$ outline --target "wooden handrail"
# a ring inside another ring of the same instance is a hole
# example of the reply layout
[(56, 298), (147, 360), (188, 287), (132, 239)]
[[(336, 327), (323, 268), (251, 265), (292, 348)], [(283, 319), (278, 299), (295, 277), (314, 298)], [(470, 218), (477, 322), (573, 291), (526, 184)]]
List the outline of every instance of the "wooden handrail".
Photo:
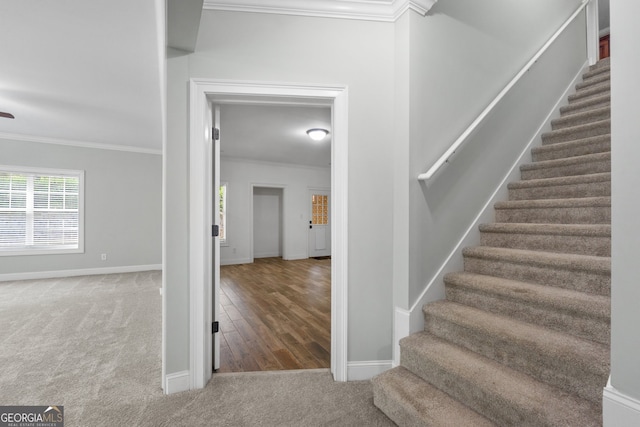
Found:
[(586, 7), (592, 0), (583, 0), (580, 5), (555, 33), (551, 37), (526, 64), (507, 85), (469, 126), (428, 170), (418, 176), (418, 180), (424, 181), (428, 187), (428, 184), (445, 165), (451, 162), (456, 153), (464, 146), (470, 136), (512, 88), (533, 65), (546, 51), (561, 34)]

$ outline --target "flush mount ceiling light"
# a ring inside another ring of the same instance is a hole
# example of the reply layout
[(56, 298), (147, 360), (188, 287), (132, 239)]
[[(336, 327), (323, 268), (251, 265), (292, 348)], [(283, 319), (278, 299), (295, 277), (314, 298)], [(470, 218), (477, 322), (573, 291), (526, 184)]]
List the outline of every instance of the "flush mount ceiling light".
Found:
[(315, 128), (307, 130), (307, 133), (312, 140), (316, 141), (320, 141), (325, 138), (328, 133), (329, 133), (328, 130), (320, 128)]

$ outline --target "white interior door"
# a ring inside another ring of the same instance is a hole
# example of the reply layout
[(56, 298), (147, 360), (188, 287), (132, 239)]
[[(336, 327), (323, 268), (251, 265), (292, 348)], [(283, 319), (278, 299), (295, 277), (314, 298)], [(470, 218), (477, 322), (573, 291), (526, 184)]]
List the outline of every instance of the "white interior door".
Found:
[(310, 210), (309, 217), (309, 257), (331, 256), (331, 224), (330, 191), (326, 190), (309, 190), (309, 206)]
[[(213, 257), (212, 298), (212, 319), (215, 325), (219, 325), (220, 303), (220, 241), (219, 232), (221, 223), (220, 212), (220, 199), (219, 195), (220, 183), (220, 107), (215, 105), (214, 114), (214, 125), (212, 153), (213, 158), (212, 161), (213, 168), (212, 175), (212, 188), (213, 238), (212, 253)], [(212, 332), (213, 336), (212, 343), (213, 347), (212, 352), (212, 367), (214, 371), (220, 368), (220, 334)]]

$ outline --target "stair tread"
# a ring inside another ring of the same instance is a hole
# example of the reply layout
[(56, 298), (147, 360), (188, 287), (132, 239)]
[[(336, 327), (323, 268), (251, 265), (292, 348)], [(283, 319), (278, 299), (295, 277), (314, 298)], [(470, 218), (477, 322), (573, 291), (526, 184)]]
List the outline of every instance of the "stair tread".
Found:
[(512, 300), (516, 300), (540, 306), (552, 307), (563, 312), (605, 319), (610, 319), (610, 297), (604, 296), (538, 284), (468, 272), (456, 272), (445, 275), (445, 283), (449, 285), (460, 286)]
[(589, 70), (582, 75), (582, 80), (587, 79), (599, 74), (606, 73), (611, 73), (611, 63), (607, 62), (609, 58), (604, 58), (606, 59), (602, 59), (595, 64), (589, 67)]
[(586, 110), (585, 111), (573, 112), (569, 114), (565, 114), (558, 118), (552, 120), (551, 124), (554, 129), (561, 126), (566, 126), (572, 122), (579, 121), (587, 121), (585, 120), (598, 121), (610, 118), (611, 110), (611, 106), (607, 105)]
[(579, 90), (574, 93), (568, 97), (569, 101), (580, 99), (587, 97), (605, 92), (610, 92), (611, 88), (610, 81), (605, 81)]
[(608, 373), (608, 366), (601, 361), (609, 359), (609, 351), (605, 345), (523, 321), (507, 316), (492, 313), (476, 308), (445, 300), (441, 300), (423, 306), (423, 314), (437, 317), (460, 326), (477, 337), (482, 337), (496, 347), (503, 347), (501, 351), (505, 351), (504, 346), (521, 348), (537, 362), (546, 359), (545, 366), (569, 364), (569, 369), (573, 370), (587, 372), (605, 377)]
[(610, 70), (602, 71), (596, 74), (591, 75), (583, 78), (583, 82), (576, 84), (576, 90), (578, 90), (589, 86), (595, 84), (606, 81), (610, 81)]
[(518, 189), (538, 187), (545, 187), (580, 184), (602, 182), (611, 182), (611, 172), (602, 172), (600, 173), (596, 173), (581, 175), (575, 175), (545, 178), (537, 178), (525, 180), (515, 181), (508, 184), (508, 189)]
[[(563, 142), (579, 140), (584, 138), (606, 134), (611, 134), (611, 119), (605, 119), (592, 122), (550, 131), (542, 134), (543, 143), (546, 140), (552, 140), (560, 138), (572, 138), (565, 141), (558, 141)], [(599, 132), (595, 135), (581, 135), (585, 132), (589, 133), (592, 132)], [(610, 132), (602, 132), (603, 129), (608, 129)]]
[(594, 144), (605, 142), (611, 142), (611, 137), (610, 133), (601, 135), (568, 141), (551, 144), (535, 147), (531, 150), (533, 154), (557, 151), (565, 150), (585, 145)]
[(551, 224), (529, 223), (488, 223), (479, 225), (480, 232), (493, 232), (508, 233), (531, 234), (554, 235), (573, 236), (594, 236), (611, 237), (611, 225), (607, 224)]
[(388, 414), (393, 421), (401, 425), (417, 424), (441, 426), (447, 425), (488, 427), (495, 425), (481, 415), (425, 381), (402, 366), (398, 366), (372, 379), (374, 387), (374, 399), (377, 405), (382, 398), (375, 392), (378, 387), (384, 387), (385, 392), (392, 395), (394, 400), (401, 403), (408, 415), (394, 413)]
[[(498, 414), (482, 414), (501, 424), (517, 425), (535, 425), (529, 420), (529, 424), (524, 423), (528, 419), (544, 420), (544, 425), (600, 425), (600, 415), (598, 409), (590, 402), (538, 381), (525, 374), (509, 368), (495, 361), (445, 341), (425, 332), (419, 332), (403, 339), (401, 343), (403, 349), (411, 349), (418, 359), (427, 358), (443, 370), (449, 372), (453, 378), (449, 378), (447, 382), (454, 389), (446, 391), (455, 397), (467, 397), (472, 399), (479, 395), (486, 398), (486, 402), (480, 403), (488, 412), (505, 410)], [(422, 377), (421, 372), (415, 372), (421, 367), (415, 366), (414, 372)]]
[(503, 261), (534, 266), (538, 266), (585, 271), (602, 274), (610, 274), (611, 270), (611, 258), (591, 255), (569, 254), (521, 249), (503, 248), (483, 246), (475, 246), (463, 248), (463, 256)]
[(595, 153), (576, 156), (549, 160), (545, 160), (524, 164), (520, 168), (521, 171), (526, 171), (551, 168), (574, 165), (584, 163), (606, 161), (611, 159), (611, 152), (602, 152), (600, 153)]
[(611, 207), (611, 196), (601, 197), (566, 198), (552, 199), (522, 200), (501, 201), (494, 203), (494, 209), (514, 209), (537, 208), (542, 209), (556, 207), (554, 208), (579, 207)]

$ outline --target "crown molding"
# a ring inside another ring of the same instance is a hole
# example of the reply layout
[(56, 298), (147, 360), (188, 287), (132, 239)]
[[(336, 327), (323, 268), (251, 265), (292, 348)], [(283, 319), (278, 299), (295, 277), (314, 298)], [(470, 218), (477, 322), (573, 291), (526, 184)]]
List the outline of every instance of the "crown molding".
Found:
[(369, 0), (231, 0), (204, 0), (203, 10), (212, 10), (263, 13), (346, 19), (388, 22), (393, 22), (408, 10), (412, 10), (424, 16), (438, 0), (381, 0), (377, 1)]
[(30, 135), (4, 133), (0, 132), (0, 140), (19, 141), (31, 142), (49, 144), (69, 146), (84, 148), (119, 151), (158, 155), (162, 155), (163, 151), (160, 149), (152, 149), (133, 146), (109, 144), (71, 140)]

